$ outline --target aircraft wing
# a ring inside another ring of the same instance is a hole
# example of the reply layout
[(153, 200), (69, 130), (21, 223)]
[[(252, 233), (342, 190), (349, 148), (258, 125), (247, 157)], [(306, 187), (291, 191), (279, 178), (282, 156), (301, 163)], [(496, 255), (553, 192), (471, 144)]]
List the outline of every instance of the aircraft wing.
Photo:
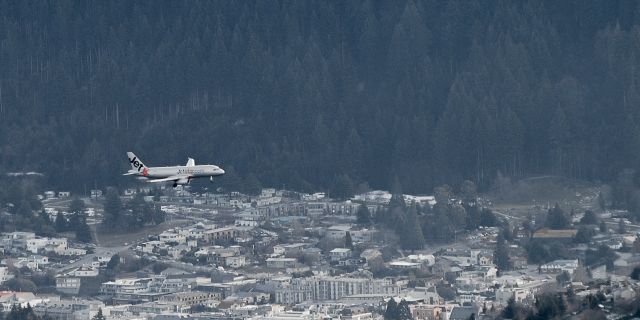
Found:
[(166, 178), (156, 179), (147, 180), (146, 182), (161, 182), (174, 181), (182, 179), (188, 179), (189, 177), (189, 175), (183, 174), (180, 174), (176, 175), (170, 176)]

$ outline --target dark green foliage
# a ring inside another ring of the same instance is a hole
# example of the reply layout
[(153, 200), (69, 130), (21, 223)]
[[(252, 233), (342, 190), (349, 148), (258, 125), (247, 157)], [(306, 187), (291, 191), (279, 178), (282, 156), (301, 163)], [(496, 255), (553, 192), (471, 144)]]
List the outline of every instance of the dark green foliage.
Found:
[(592, 227), (585, 227), (583, 226), (579, 228), (577, 233), (575, 237), (574, 238), (574, 242), (579, 243), (588, 243), (590, 242), (592, 237), (596, 234), (596, 230), (595, 232)]
[(539, 319), (551, 319), (555, 317), (562, 316), (565, 312), (567, 308), (566, 304), (563, 297), (561, 293), (543, 293), (536, 296), (536, 300), (535, 305), (537, 309), (537, 315)]
[(599, 230), (601, 233), (605, 233), (608, 232), (608, 228), (606, 222), (603, 220), (602, 220), (599, 225)]
[(119, 254), (114, 254), (110, 260), (107, 264), (107, 269), (111, 270), (115, 270), (116, 268), (120, 263), (120, 258)]
[(76, 197), (70, 203), (68, 212), (72, 214), (84, 214), (85, 212), (86, 207), (84, 201)]
[(90, 243), (92, 240), (91, 230), (85, 220), (81, 220), (80, 224), (76, 227), (76, 240), (86, 243)]
[(489, 227), (493, 227), (498, 225), (498, 220), (495, 215), (490, 209), (484, 208), (480, 211), (480, 225), (482, 226)]
[(144, 196), (138, 192), (130, 201), (123, 205), (117, 191), (110, 187), (105, 200), (103, 226), (111, 231), (123, 232), (136, 230), (150, 224), (158, 224), (164, 221), (165, 215), (159, 207), (153, 206), (144, 200)]
[(554, 207), (548, 211), (546, 222), (547, 227), (554, 229), (565, 229), (569, 227), (570, 223), (569, 219), (564, 212), (557, 203)]
[(563, 271), (563, 272), (557, 275), (556, 278), (557, 283), (561, 285), (564, 285), (570, 282), (571, 280), (571, 276), (567, 271)]
[(594, 212), (590, 210), (586, 210), (584, 214), (584, 215), (580, 221), (580, 224), (593, 225), (597, 225), (599, 220), (597, 216)]
[(16, 277), (11, 279), (10, 279), (3, 283), (1, 287), (5, 290), (13, 291), (32, 292), (36, 292), (37, 288), (36, 284), (32, 281), (28, 279), (20, 277)]
[(350, 232), (347, 231), (345, 237), (345, 248), (348, 248), (353, 249), (353, 243), (352, 238)]
[(589, 294), (585, 299), (585, 303), (587, 308), (592, 309), (599, 309), (598, 305), (603, 303), (607, 300), (605, 295), (600, 291), (599, 291), (595, 294)]
[(399, 316), (398, 309), (398, 305), (394, 298), (390, 298), (388, 302), (387, 301), (386, 309), (384, 315), (384, 320), (394, 320), (398, 319), (398, 314)]
[(62, 212), (58, 211), (55, 221), (55, 231), (58, 232), (64, 232), (68, 230), (68, 222), (66, 218), (64, 216)]
[(564, 245), (560, 243), (546, 243), (542, 241), (538, 240), (532, 240), (526, 247), (527, 252), (528, 262), (532, 264), (541, 264), (549, 262), (554, 260), (561, 259), (567, 259), (571, 257)]
[(413, 319), (408, 302), (404, 299), (402, 299), (397, 308), (398, 312), (398, 316), (397, 320), (411, 320)]
[(116, 188), (109, 188), (107, 191), (105, 200), (104, 209), (104, 214), (103, 225), (110, 229), (114, 229), (118, 227), (119, 222), (123, 212), (123, 206), (120, 198), (119, 193)]
[(332, 198), (341, 199), (350, 199), (354, 194), (354, 184), (351, 178), (347, 175), (339, 175), (335, 180), (330, 195)]
[(418, 218), (416, 205), (412, 205), (409, 209), (405, 215), (403, 225), (399, 234), (401, 247), (407, 250), (419, 250), (423, 248), (425, 240), (422, 231)]
[(99, 308), (98, 313), (91, 319), (94, 320), (106, 320), (106, 317), (103, 315), (102, 310), (103, 309)]
[(406, 300), (402, 299), (400, 303), (396, 303), (392, 297), (387, 303), (386, 310), (384, 316), (384, 320), (412, 320), (413, 318), (408, 304)]
[(514, 319), (517, 313), (516, 307), (517, 309), (517, 305), (514, 298), (512, 297), (507, 301), (507, 305), (503, 310), (501, 314), (503, 318), (508, 319)]
[(630, 275), (631, 278), (635, 280), (640, 280), (640, 266), (635, 266), (631, 274)]
[(585, 263), (587, 266), (591, 266), (599, 264), (604, 264), (607, 266), (607, 270), (612, 270), (613, 266), (613, 263), (618, 256), (612, 249), (605, 245), (600, 245), (596, 250), (590, 249), (586, 251), (585, 259)]
[[(4, 3), (0, 6), (0, 28), (3, 32), (0, 53), (0, 167), (4, 170), (42, 170), (47, 184), (80, 191), (89, 186), (123, 185), (132, 182), (115, 173), (127, 170), (126, 160), (114, 160), (130, 148), (144, 149), (143, 158), (165, 163), (181, 163), (188, 154), (199, 160), (235, 165), (235, 171), (219, 181), (228, 190), (255, 190), (256, 183), (300, 189), (327, 189), (343, 198), (350, 194), (348, 184), (333, 177), (348, 177), (354, 186), (366, 180), (374, 188), (391, 189), (395, 177), (406, 193), (428, 192), (435, 185), (447, 182), (456, 185), (469, 178), (481, 188), (489, 186), (497, 175), (516, 177), (540, 173), (554, 173), (579, 178), (612, 180), (621, 167), (638, 167), (638, 87), (632, 70), (637, 70), (637, 1), (597, 1), (585, 6), (583, 2), (544, 1), (536, 5), (521, 2), (401, 1), (300, 2), (272, 5), (258, 1), (203, 1), (153, 4), (116, 0), (98, 4), (84, 1)], [(29, 209), (14, 201), (18, 208)]]
[(440, 295), (444, 300), (449, 301), (454, 300), (457, 296), (456, 290), (450, 285), (440, 284), (436, 285), (436, 290), (439, 296)]
[(509, 255), (509, 250), (504, 237), (500, 234), (497, 240), (496, 249), (494, 253), (494, 260), (497, 267), (499, 271), (503, 272), (511, 269), (511, 263)]
[(618, 232), (619, 234), (623, 234), (626, 233), (626, 229), (627, 229), (623, 219), (621, 218), (619, 218), (618, 221)]
[(168, 265), (162, 262), (157, 262), (152, 265), (152, 270), (155, 274), (159, 274), (163, 271), (168, 268)]
[(39, 320), (43, 318), (36, 316), (30, 304), (27, 304), (26, 308), (19, 305), (13, 305), (10, 310), (10, 312), (6, 315), (5, 320)]
[(370, 212), (368, 208), (365, 204), (363, 204), (358, 207), (358, 209), (356, 213), (357, 223), (365, 225), (371, 223), (371, 216)]

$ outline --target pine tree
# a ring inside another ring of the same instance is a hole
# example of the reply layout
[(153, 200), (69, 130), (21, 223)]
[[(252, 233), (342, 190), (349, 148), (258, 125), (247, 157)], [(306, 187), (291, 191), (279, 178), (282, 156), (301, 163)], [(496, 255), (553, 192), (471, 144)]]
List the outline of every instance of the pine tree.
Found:
[(510, 297), (507, 302), (507, 306), (503, 309), (502, 313), (502, 317), (506, 319), (513, 319), (516, 315), (516, 310), (517, 306), (514, 297)]
[(113, 255), (107, 264), (107, 269), (112, 270), (114, 270), (120, 263), (120, 257), (117, 253)]
[(421, 226), (418, 219), (417, 213), (417, 209), (414, 203), (409, 209), (405, 215), (405, 218), (403, 226), (401, 229), (400, 240), (402, 248), (408, 250), (419, 250), (423, 248), (424, 244), (424, 238)]
[(619, 218), (618, 221), (618, 233), (621, 234), (625, 234), (626, 232), (626, 225), (623, 219), (621, 218)]
[(118, 191), (114, 188), (110, 188), (107, 192), (104, 207), (104, 217), (103, 224), (108, 228), (115, 228), (121, 220), (122, 210), (122, 203)]
[(365, 203), (363, 204), (358, 207), (358, 209), (356, 213), (357, 219), (357, 223), (359, 224), (366, 225), (371, 223), (371, 215), (369, 210)]
[(347, 231), (346, 233), (345, 240), (345, 247), (348, 248), (353, 249), (353, 245), (352, 238), (350, 232)]
[(85, 220), (81, 220), (77, 227), (76, 228), (76, 240), (81, 241), (79, 242), (89, 243), (92, 241), (92, 237), (90, 228), (86, 222)]
[(99, 308), (98, 313), (91, 319), (94, 320), (106, 320), (106, 317), (104, 316), (101, 308)]
[(387, 303), (386, 309), (384, 315), (384, 320), (398, 320), (399, 318), (399, 314), (398, 305), (394, 298), (392, 296)]
[(606, 222), (603, 220), (601, 220), (599, 227), (600, 232), (603, 233), (604, 233), (608, 232), (608, 228)]
[(404, 299), (402, 299), (397, 308), (398, 310), (398, 320), (412, 320), (413, 318), (412, 314), (407, 301)]
[(496, 249), (494, 253), (494, 257), (495, 263), (500, 272), (506, 271), (511, 269), (511, 263), (508, 248), (505, 242), (504, 236), (500, 234), (497, 240)]
[(566, 229), (570, 223), (564, 212), (556, 202), (556, 205), (551, 209), (548, 212), (546, 223), (549, 228), (554, 229)]
[(67, 219), (66, 219), (61, 211), (58, 211), (55, 221), (55, 228), (56, 232), (64, 232), (68, 230), (68, 224)]
[(69, 213), (74, 214), (83, 214), (85, 213), (85, 209), (86, 207), (84, 201), (76, 197), (71, 201), (71, 202), (69, 206)]

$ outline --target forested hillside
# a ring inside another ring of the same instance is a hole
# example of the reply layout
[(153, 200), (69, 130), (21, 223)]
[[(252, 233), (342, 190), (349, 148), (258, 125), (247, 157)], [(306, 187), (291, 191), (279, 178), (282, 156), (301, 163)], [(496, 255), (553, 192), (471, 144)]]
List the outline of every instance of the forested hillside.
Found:
[(222, 180), (229, 188), (247, 188), (258, 184), (307, 190), (346, 189), (364, 182), (375, 188), (388, 188), (397, 180), (405, 192), (430, 192), (434, 185), (471, 180), (487, 188), (498, 174), (515, 177), (548, 173), (587, 179), (611, 180), (624, 168), (640, 167), (640, 2), (628, 0), (554, 1), (409, 0), (405, 1), (127, 1), (19, 1), (1, 0), (0, 5), (0, 171), (36, 170), (44, 173), (49, 186), (70, 189), (131, 183), (119, 175), (128, 169), (125, 152), (134, 151), (149, 165), (185, 163), (188, 155), (202, 162), (218, 163), (229, 172)]

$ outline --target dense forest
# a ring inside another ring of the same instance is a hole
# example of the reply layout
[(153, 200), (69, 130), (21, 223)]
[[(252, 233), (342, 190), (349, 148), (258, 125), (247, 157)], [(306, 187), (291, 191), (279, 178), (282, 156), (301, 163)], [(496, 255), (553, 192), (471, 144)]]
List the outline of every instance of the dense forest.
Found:
[(472, 180), (483, 189), (491, 185), (498, 174), (515, 178), (537, 174), (554, 174), (590, 180), (613, 180), (623, 168), (640, 168), (640, 37), (640, 2), (630, 0), (552, 1), (409, 0), (405, 1), (105, 1), (22, 1), (0, 0), (0, 171), (42, 171), (48, 186), (75, 190), (133, 183), (119, 175), (128, 169), (125, 151), (135, 151), (148, 165), (183, 164), (189, 155), (198, 161), (220, 164), (228, 173), (221, 181), (230, 189), (259, 185), (309, 190), (326, 190), (363, 184), (388, 189), (398, 181), (404, 192), (429, 192), (437, 185)]

